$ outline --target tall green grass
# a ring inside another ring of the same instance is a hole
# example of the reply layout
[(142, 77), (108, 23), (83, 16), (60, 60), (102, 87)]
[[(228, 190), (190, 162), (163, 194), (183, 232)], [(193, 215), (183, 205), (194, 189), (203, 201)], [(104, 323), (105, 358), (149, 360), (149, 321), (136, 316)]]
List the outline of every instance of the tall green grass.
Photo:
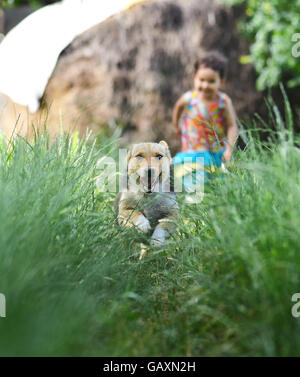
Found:
[(300, 152), (296, 145), (292, 129), (293, 122), (288, 106), (284, 121), (274, 105), (272, 111), (277, 129), (264, 144), (257, 139), (255, 129), (240, 131), (247, 148), (237, 151), (230, 172), (223, 178), (217, 178), (207, 185), (203, 203), (187, 205), (179, 194), (180, 218), (177, 233), (161, 250), (153, 249), (143, 261), (138, 261), (139, 242), (148, 240), (134, 229), (120, 229), (115, 225), (113, 207), (114, 193), (98, 192), (95, 186), (96, 162), (104, 153), (117, 157), (117, 143), (115, 138), (98, 143), (62, 136), (50, 143), (46, 133), (38, 136), (31, 143), (17, 137), (8, 146), (2, 143), (0, 150), (0, 292), (6, 294), (7, 318), (0, 318), (0, 355), (37, 356), (51, 355), (136, 356), (300, 356), (300, 318), (293, 318), (291, 296), (300, 290), (300, 261), (299, 244), (300, 232), (299, 209), (300, 195), (299, 180)]

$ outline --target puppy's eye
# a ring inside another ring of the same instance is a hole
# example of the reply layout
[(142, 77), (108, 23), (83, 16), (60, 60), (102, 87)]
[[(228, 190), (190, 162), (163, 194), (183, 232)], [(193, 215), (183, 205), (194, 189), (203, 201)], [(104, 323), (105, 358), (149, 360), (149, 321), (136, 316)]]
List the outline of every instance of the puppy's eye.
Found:
[(138, 159), (140, 159), (144, 157), (140, 154), (139, 154), (134, 157)]
[(159, 160), (164, 157), (162, 156), (164, 155), (159, 154), (157, 154), (156, 156)]

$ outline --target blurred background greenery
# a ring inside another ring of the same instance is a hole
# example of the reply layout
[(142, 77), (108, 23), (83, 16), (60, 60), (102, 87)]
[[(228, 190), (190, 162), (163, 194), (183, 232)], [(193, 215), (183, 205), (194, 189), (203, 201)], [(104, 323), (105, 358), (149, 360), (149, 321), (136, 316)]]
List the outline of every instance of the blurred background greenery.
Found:
[(39, 7), (57, 2), (57, 0), (1, 0), (0, 3), (1, 6), (6, 7), (11, 7), (28, 5), (34, 7), (38, 8)]
[(245, 37), (251, 41), (250, 55), (240, 62), (245, 63), (251, 62), (254, 66), (258, 75), (257, 82), (257, 89), (261, 90), (278, 85), (280, 81), (286, 82), (287, 86), (291, 88), (300, 86), (300, 59), (295, 59), (292, 53), (292, 48), (300, 38), (300, 34), (297, 38), (296, 34), (300, 31), (299, 21), (300, 5), (300, 0), (273, 0), (269, 1), (251, 0), (221, 0), (226, 4), (232, 6), (243, 5), (244, 13), (240, 23), (240, 30)]

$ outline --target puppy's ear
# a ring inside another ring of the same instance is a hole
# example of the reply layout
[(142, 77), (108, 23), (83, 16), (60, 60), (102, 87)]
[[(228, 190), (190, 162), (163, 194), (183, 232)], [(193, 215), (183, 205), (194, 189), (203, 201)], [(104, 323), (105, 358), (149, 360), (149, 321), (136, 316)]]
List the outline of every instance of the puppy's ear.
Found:
[(165, 148), (166, 152), (167, 155), (170, 160), (171, 160), (171, 156), (170, 151), (168, 145), (165, 141), (160, 141), (159, 144), (163, 146)]

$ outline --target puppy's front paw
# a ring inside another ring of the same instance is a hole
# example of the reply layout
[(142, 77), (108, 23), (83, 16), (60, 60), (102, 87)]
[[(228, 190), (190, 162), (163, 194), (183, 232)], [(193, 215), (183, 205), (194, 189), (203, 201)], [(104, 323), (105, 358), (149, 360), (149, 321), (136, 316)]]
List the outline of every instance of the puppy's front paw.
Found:
[(155, 230), (152, 235), (151, 240), (151, 244), (155, 246), (159, 246), (163, 244), (164, 243), (166, 239), (166, 235), (167, 235), (165, 230), (159, 225), (155, 228)]
[(152, 237), (151, 241), (151, 245), (155, 246), (159, 246), (163, 245), (164, 241), (165, 240), (153, 239)]
[(151, 228), (151, 226), (148, 220), (142, 215), (140, 215), (137, 219), (135, 223), (135, 224), (142, 232), (147, 233)]

